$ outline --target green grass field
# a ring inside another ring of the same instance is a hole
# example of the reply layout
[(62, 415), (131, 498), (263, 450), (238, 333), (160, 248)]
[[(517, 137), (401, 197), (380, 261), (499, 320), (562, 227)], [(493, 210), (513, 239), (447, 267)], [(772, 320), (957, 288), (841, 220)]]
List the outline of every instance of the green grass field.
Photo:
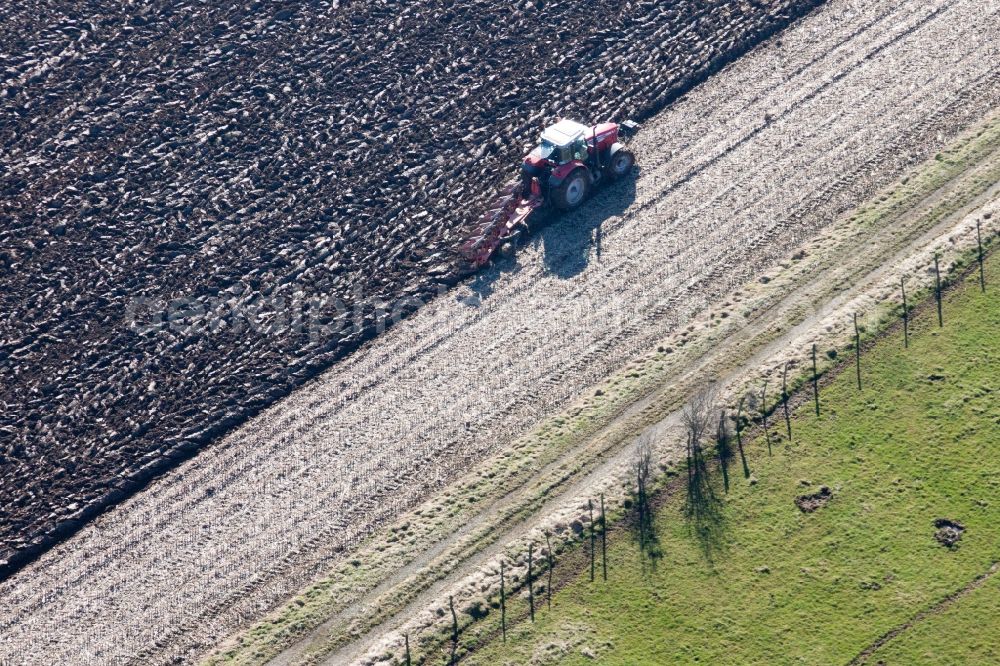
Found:
[[(816, 418), (808, 400), (793, 415), (793, 442), (780, 438), (770, 458), (761, 436), (746, 447), (755, 483), (744, 480), (737, 458), (730, 465), (731, 489), (725, 494), (717, 471), (711, 480), (717, 500), (704, 502), (696, 519), (686, 509), (683, 488), (664, 499), (655, 521), (661, 555), (650, 561), (624, 528), (615, 532), (608, 546), (609, 581), (589, 582), (589, 569), (574, 573), (554, 596), (552, 610), (540, 609), (535, 624), (520, 620), (508, 627), (507, 643), (499, 641), (497, 611), (468, 627), (462, 634), (463, 664), (847, 664), (876, 640), (970, 584), (1000, 559), (1000, 286), (982, 294), (972, 275), (944, 298), (945, 328), (938, 329), (934, 307), (924, 307), (911, 325), (910, 349), (903, 350), (901, 331), (890, 331), (863, 354), (864, 388), (857, 391), (852, 361), (822, 389), (823, 416)], [(931, 613), (883, 645), (867, 662), (888, 664), (1000, 664), (1000, 574), (943, 609)], [(957, 520), (966, 528), (956, 548), (949, 549), (935, 540), (935, 519)], [(826, 485), (834, 492), (831, 500), (813, 513), (801, 513), (793, 500)], [(522, 598), (508, 604), (509, 617), (524, 615)], [(1000, 274), (1000, 259), (987, 259), (987, 274)], [(784, 422), (775, 414), (771, 433), (784, 433)]]
[(993, 576), (981, 587), (959, 600), (952, 606), (924, 621), (917, 624), (873, 654), (867, 663), (876, 664), (880, 661), (886, 664), (918, 664), (940, 666), (947, 665), (1000, 664), (1000, 640), (997, 636), (1000, 613), (1000, 576)]

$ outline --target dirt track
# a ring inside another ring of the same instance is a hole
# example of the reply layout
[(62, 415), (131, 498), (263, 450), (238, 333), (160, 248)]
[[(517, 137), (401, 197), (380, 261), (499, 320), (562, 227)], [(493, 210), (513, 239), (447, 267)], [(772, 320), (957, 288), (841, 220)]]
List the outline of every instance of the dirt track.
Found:
[(598, 197), (584, 214), (564, 218), (541, 233), (534, 248), (522, 249), (516, 266), (494, 271), (424, 309), (365, 349), (96, 522), (0, 586), (0, 657), (31, 663), (124, 663), (144, 649), (143, 664), (198, 652), (307, 581), (382, 520), (489, 452), (497, 451), (516, 434), (686, 320), (709, 301), (722, 296), (915, 161), (935, 152), (953, 133), (997, 104), (1000, 88), (998, 3), (978, 1), (871, 3), (835, 1), (769, 46), (736, 64), (650, 123), (637, 144), (643, 169), (633, 191), (624, 186)]

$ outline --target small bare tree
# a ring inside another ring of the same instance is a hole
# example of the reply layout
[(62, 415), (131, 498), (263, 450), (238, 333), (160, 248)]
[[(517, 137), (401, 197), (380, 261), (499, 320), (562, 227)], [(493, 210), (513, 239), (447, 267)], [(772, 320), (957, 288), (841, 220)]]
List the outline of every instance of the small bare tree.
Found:
[(713, 488), (703, 446), (714, 440), (716, 453), (727, 446), (728, 434), (719, 426), (726, 421), (720, 414), (715, 384), (710, 384), (693, 396), (689, 402), (682, 410), (682, 421), (687, 431), (688, 449), (688, 467), (689, 473), (685, 511), (690, 527), (697, 536), (709, 558), (719, 542), (719, 529), (720, 521), (719, 502)]
[(681, 421), (686, 431), (687, 449), (687, 467), (689, 484), (694, 481), (703, 463), (702, 446), (706, 437), (715, 423), (715, 416), (717, 412), (716, 397), (716, 389), (714, 384), (710, 384), (694, 394), (688, 403), (681, 409)]
[(640, 436), (636, 441), (632, 466), (632, 472), (636, 482), (636, 503), (640, 548), (645, 550), (648, 528), (651, 524), (648, 488), (652, 466), (652, 453), (651, 434), (647, 431)]
[(718, 412), (717, 399), (717, 390), (715, 384), (709, 384), (701, 390), (700, 389), (682, 409), (681, 416), (682, 422), (687, 432), (690, 444), (689, 455), (694, 456), (695, 453), (700, 453), (702, 444), (706, 435), (715, 423), (715, 417)]
[(633, 473), (637, 481), (637, 490), (640, 492), (645, 492), (647, 488), (651, 472), (652, 462), (652, 453), (651, 438), (649, 433), (645, 433), (636, 440), (633, 462), (632, 465)]

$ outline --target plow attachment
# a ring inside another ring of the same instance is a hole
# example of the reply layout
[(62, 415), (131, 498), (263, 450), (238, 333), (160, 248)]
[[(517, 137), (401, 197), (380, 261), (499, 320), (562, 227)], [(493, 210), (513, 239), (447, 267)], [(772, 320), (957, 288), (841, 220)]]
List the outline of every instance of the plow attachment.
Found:
[(476, 227), (469, 239), (461, 248), (461, 253), (474, 269), (478, 269), (487, 264), (495, 252), (503, 243), (516, 237), (520, 231), (528, 229), (528, 222), (533, 212), (542, 206), (545, 200), (538, 192), (524, 192), (525, 188), (520, 182), (507, 186), (478, 222)]

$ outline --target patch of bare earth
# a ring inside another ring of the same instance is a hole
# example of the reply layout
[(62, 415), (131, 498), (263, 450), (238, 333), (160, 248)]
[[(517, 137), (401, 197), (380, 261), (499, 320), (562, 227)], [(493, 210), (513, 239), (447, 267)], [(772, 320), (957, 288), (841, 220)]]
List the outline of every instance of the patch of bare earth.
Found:
[(936, 530), (934, 536), (937, 541), (942, 545), (948, 548), (956, 548), (965, 530), (965, 526), (956, 521), (944, 518), (939, 518), (933, 523)]
[(822, 486), (817, 492), (796, 497), (795, 502), (796, 506), (804, 513), (811, 513), (824, 506), (832, 499), (833, 495), (832, 491), (826, 486)]

